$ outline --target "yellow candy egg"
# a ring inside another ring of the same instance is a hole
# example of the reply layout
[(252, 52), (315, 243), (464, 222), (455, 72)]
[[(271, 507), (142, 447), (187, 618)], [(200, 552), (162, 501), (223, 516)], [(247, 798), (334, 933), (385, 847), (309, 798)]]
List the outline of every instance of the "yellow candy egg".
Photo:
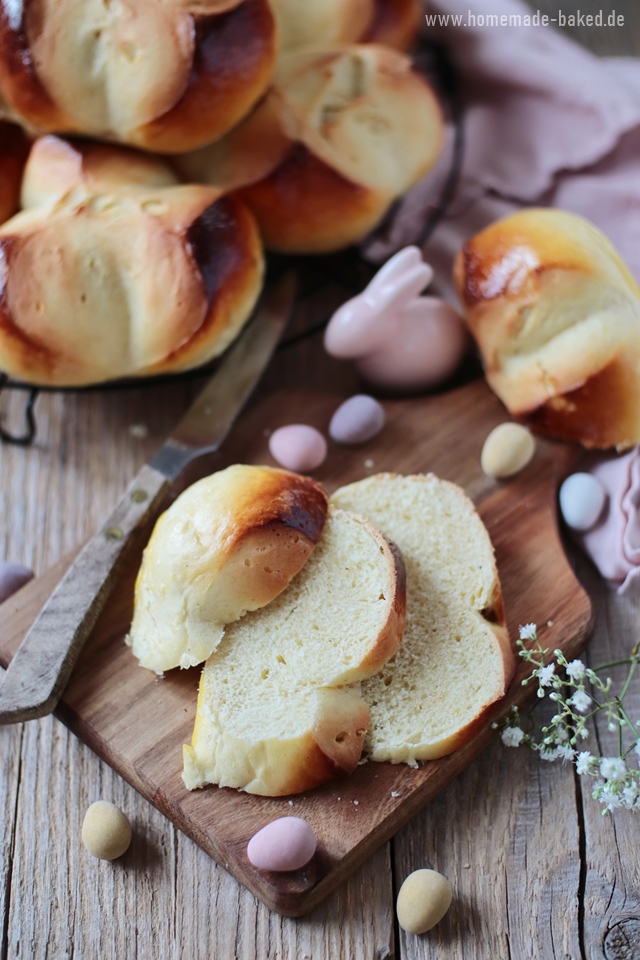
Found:
[(439, 873), (430, 869), (420, 869), (410, 874), (405, 880), (398, 893), (396, 908), (399, 925), (406, 931), (415, 934), (420, 934), (428, 931), (440, 921), (449, 908), (452, 898), (450, 883)]
[(518, 424), (511, 422), (507, 422), (499, 425), (490, 432), (485, 441), (481, 455), (481, 466), (484, 473), (489, 476), (498, 479), (510, 477), (522, 470), (531, 460), (535, 451), (535, 440), (529, 430)]
[(91, 804), (85, 815), (82, 827), (82, 840), (89, 853), (98, 858), (108, 860), (113, 860), (123, 855), (130, 845), (132, 834), (130, 823), (124, 813), (111, 802), (101, 800)]

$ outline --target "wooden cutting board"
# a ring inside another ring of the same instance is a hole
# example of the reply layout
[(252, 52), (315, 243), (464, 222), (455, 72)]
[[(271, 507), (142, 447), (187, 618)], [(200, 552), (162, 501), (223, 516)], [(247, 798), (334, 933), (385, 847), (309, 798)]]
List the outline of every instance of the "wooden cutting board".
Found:
[[(190, 740), (194, 718), (199, 670), (175, 671), (161, 679), (139, 667), (122, 640), (129, 627), (138, 554), (123, 577), (80, 658), (57, 715), (105, 761), (270, 908), (295, 917), (311, 911), (463, 769), (495, 735), (489, 722), (533, 693), (519, 683), (528, 670), (521, 662), (507, 698), (471, 742), (453, 755), (412, 769), (402, 765), (363, 763), (352, 776), (293, 798), (266, 799), (214, 787), (189, 793), (181, 781), (181, 746)], [(325, 465), (314, 474), (329, 490), (379, 471), (432, 472), (461, 485), (475, 502), (495, 545), (511, 637), (516, 640), (519, 624), (536, 622), (545, 648), (562, 648), (570, 659), (579, 653), (589, 633), (593, 616), (589, 599), (577, 582), (565, 558), (557, 525), (555, 503), (558, 483), (570, 470), (575, 448), (541, 440), (534, 460), (518, 477), (500, 483), (483, 476), (480, 467), (480, 451), (489, 430), (509, 417), (482, 380), (449, 393), (427, 398), (386, 402), (387, 424), (380, 436), (362, 447), (346, 448), (331, 444)], [(199, 476), (234, 462), (273, 463), (268, 451), (268, 433), (278, 426), (302, 419), (324, 431), (341, 398), (313, 393), (280, 393), (243, 415), (223, 449), (200, 470)], [(308, 868), (289, 874), (263, 873), (252, 867), (246, 856), (246, 844), (256, 830), (279, 816), (292, 814), (306, 818), (318, 835), (318, 852)], [(66, 568), (68, 559), (21, 590), (0, 608), (0, 663), (5, 667), (34, 618)]]

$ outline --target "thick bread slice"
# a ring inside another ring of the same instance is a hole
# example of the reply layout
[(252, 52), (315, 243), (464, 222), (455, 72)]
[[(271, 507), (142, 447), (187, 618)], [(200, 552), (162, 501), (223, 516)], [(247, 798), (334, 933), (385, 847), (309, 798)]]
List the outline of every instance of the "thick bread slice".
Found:
[(371, 724), (364, 750), (373, 760), (410, 763), (443, 756), (461, 747), (482, 723), (488, 707), (503, 695), (515, 667), (506, 627), (500, 587), (492, 546), (486, 529), (471, 502), (459, 487), (430, 475), (404, 476), (381, 474), (339, 489), (329, 501), (342, 509), (357, 510), (371, 519), (402, 550), (407, 572), (407, 616), (404, 640), (397, 654), (379, 674), (362, 684), (362, 694), (371, 711)]
[(327, 515), (327, 497), (320, 485), (306, 476), (268, 467), (235, 465), (204, 478), (187, 488), (158, 520), (145, 551), (136, 582), (133, 620), (127, 640), (141, 665), (160, 673), (178, 666), (185, 668), (203, 662), (213, 651), (224, 633), (224, 625), (272, 601), (301, 569), (317, 542)]
[(404, 566), (397, 551), (367, 519), (336, 509), (329, 516), (316, 550), (285, 592), (266, 607), (227, 627), (221, 644), (207, 662), (202, 674), (192, 746), (184, 746), (184, 780), (189, 790), (210, 783), (239, 788), (251, 793), (274, 796), (304, 791), (341, 773), (351, 772), (358, 763), (370, 714), (355, 688), (340, 689), (374, 674), (396, 652), (401, 640), (405, 616)]

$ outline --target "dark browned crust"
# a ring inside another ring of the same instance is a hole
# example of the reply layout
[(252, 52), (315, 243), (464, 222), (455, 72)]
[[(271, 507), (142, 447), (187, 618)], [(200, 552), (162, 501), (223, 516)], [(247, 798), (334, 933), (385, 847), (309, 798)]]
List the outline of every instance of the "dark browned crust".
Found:
[(38, 22), (39, 4), (33, 0), (24, 0), (22, 15), (19, 22), (11, 23), (6, 3), (0, 3), (0, 93), (11, 109), (28, 124), (45, 130), (74, 130), (74, 124), (53, 102), (37, 75), (29, 46), (28, 36), (38, 35), (40, 27)]
[(635, 374), (621, 360), (617, 359), (573, 389), (550, 399), (543, 405), (534, 410), (513, 414), (516, 418), (535, 432), (558, 439), (580, 443), (587, 448), (606, 449), (615, 446), (622, 450), (638, 443), (638, 428), (640, 401), (640, 385)]
[(307, 147), (298, 143), (293, 146), (285, 159), (274, 172), (260, 182), (243, 188), (239, 193), (255, 214), (266, 246), (282, 252), (317, 253), (332, 251), (348, 245), (362, 238), (383, 216), (387, 205), (371, 190), (349, 180), (311, 153)]
[(21, 181), (24, 168), (29, 151), (29, 142), (20, 128), (15, 125), (0, 120), (0, 224), (16, 213), (19, 208)]
[(246, 115), (268, 86), (277, 55), (275, 21), (267, 0), (245, 0), (240, 5), (223, 14), (193, 17), (196, 39), (194, 60), (185, 92), (177, 103), (163, 115), (141, 128), (138, 143), (148, 149), (170, 153), (186, 152), (219, 138)]

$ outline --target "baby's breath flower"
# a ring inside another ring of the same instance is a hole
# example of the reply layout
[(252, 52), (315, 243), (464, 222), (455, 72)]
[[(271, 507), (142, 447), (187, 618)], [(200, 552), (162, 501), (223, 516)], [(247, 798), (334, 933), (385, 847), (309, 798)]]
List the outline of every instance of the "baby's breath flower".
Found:
[(593, 762), (592, 754), (588, 751), (581, 751), (578, 755), (576, 762), (576, 770), (579, 775), (584, 775), (589, 773)]
[(586, 670), (584, 663), (578, 659), (567, 664), (566, 669), (567, 675), (573, 680), (579, 680), (584, 677)]
[(551, 663), (546, 666), (540, 668), (537, 672), (540, 686), (547, 687), (551, 685), (553, 676), (555, 671), (555, 665)]
[(509, 747), (518, 747), (524, 738), (524, 733), (522, 729), (516, 726), (511, 726), (503, 728), (501, 735), (502, 742)]
[(585, 713), (590, 709), (592, 702), (591, 698), (583, 689), (578, 689), (567, 702), (574, 707), (579, 713)]
[(575, 755), (575, 751), (570, 745), (566, 744), (562, 744), (557, 747), (557, 756), (565, 760), (572, 760)]
[(546, 761), (555, 761), (558, 757), (558, 749), (556, 748), (552, 749), (545, 745), (539, 752), (540, 758)]
[(520, 626), (519, 631), (519, 636), (521, 640), (528, 640), (533, 641), (537, 639), (537, 628), (535, 624), (529, 623), (524, 626)]
[(634, 750), (640, 757), (640, 737), (636, 742), (635, 745)]
[(619, 757), (612, 757), (610, 758), (603, 758), (600, 764), (600, 773), (603, 778), (608, 781), (623, 779), (627, 772), (627, 766), (624, 760)]

